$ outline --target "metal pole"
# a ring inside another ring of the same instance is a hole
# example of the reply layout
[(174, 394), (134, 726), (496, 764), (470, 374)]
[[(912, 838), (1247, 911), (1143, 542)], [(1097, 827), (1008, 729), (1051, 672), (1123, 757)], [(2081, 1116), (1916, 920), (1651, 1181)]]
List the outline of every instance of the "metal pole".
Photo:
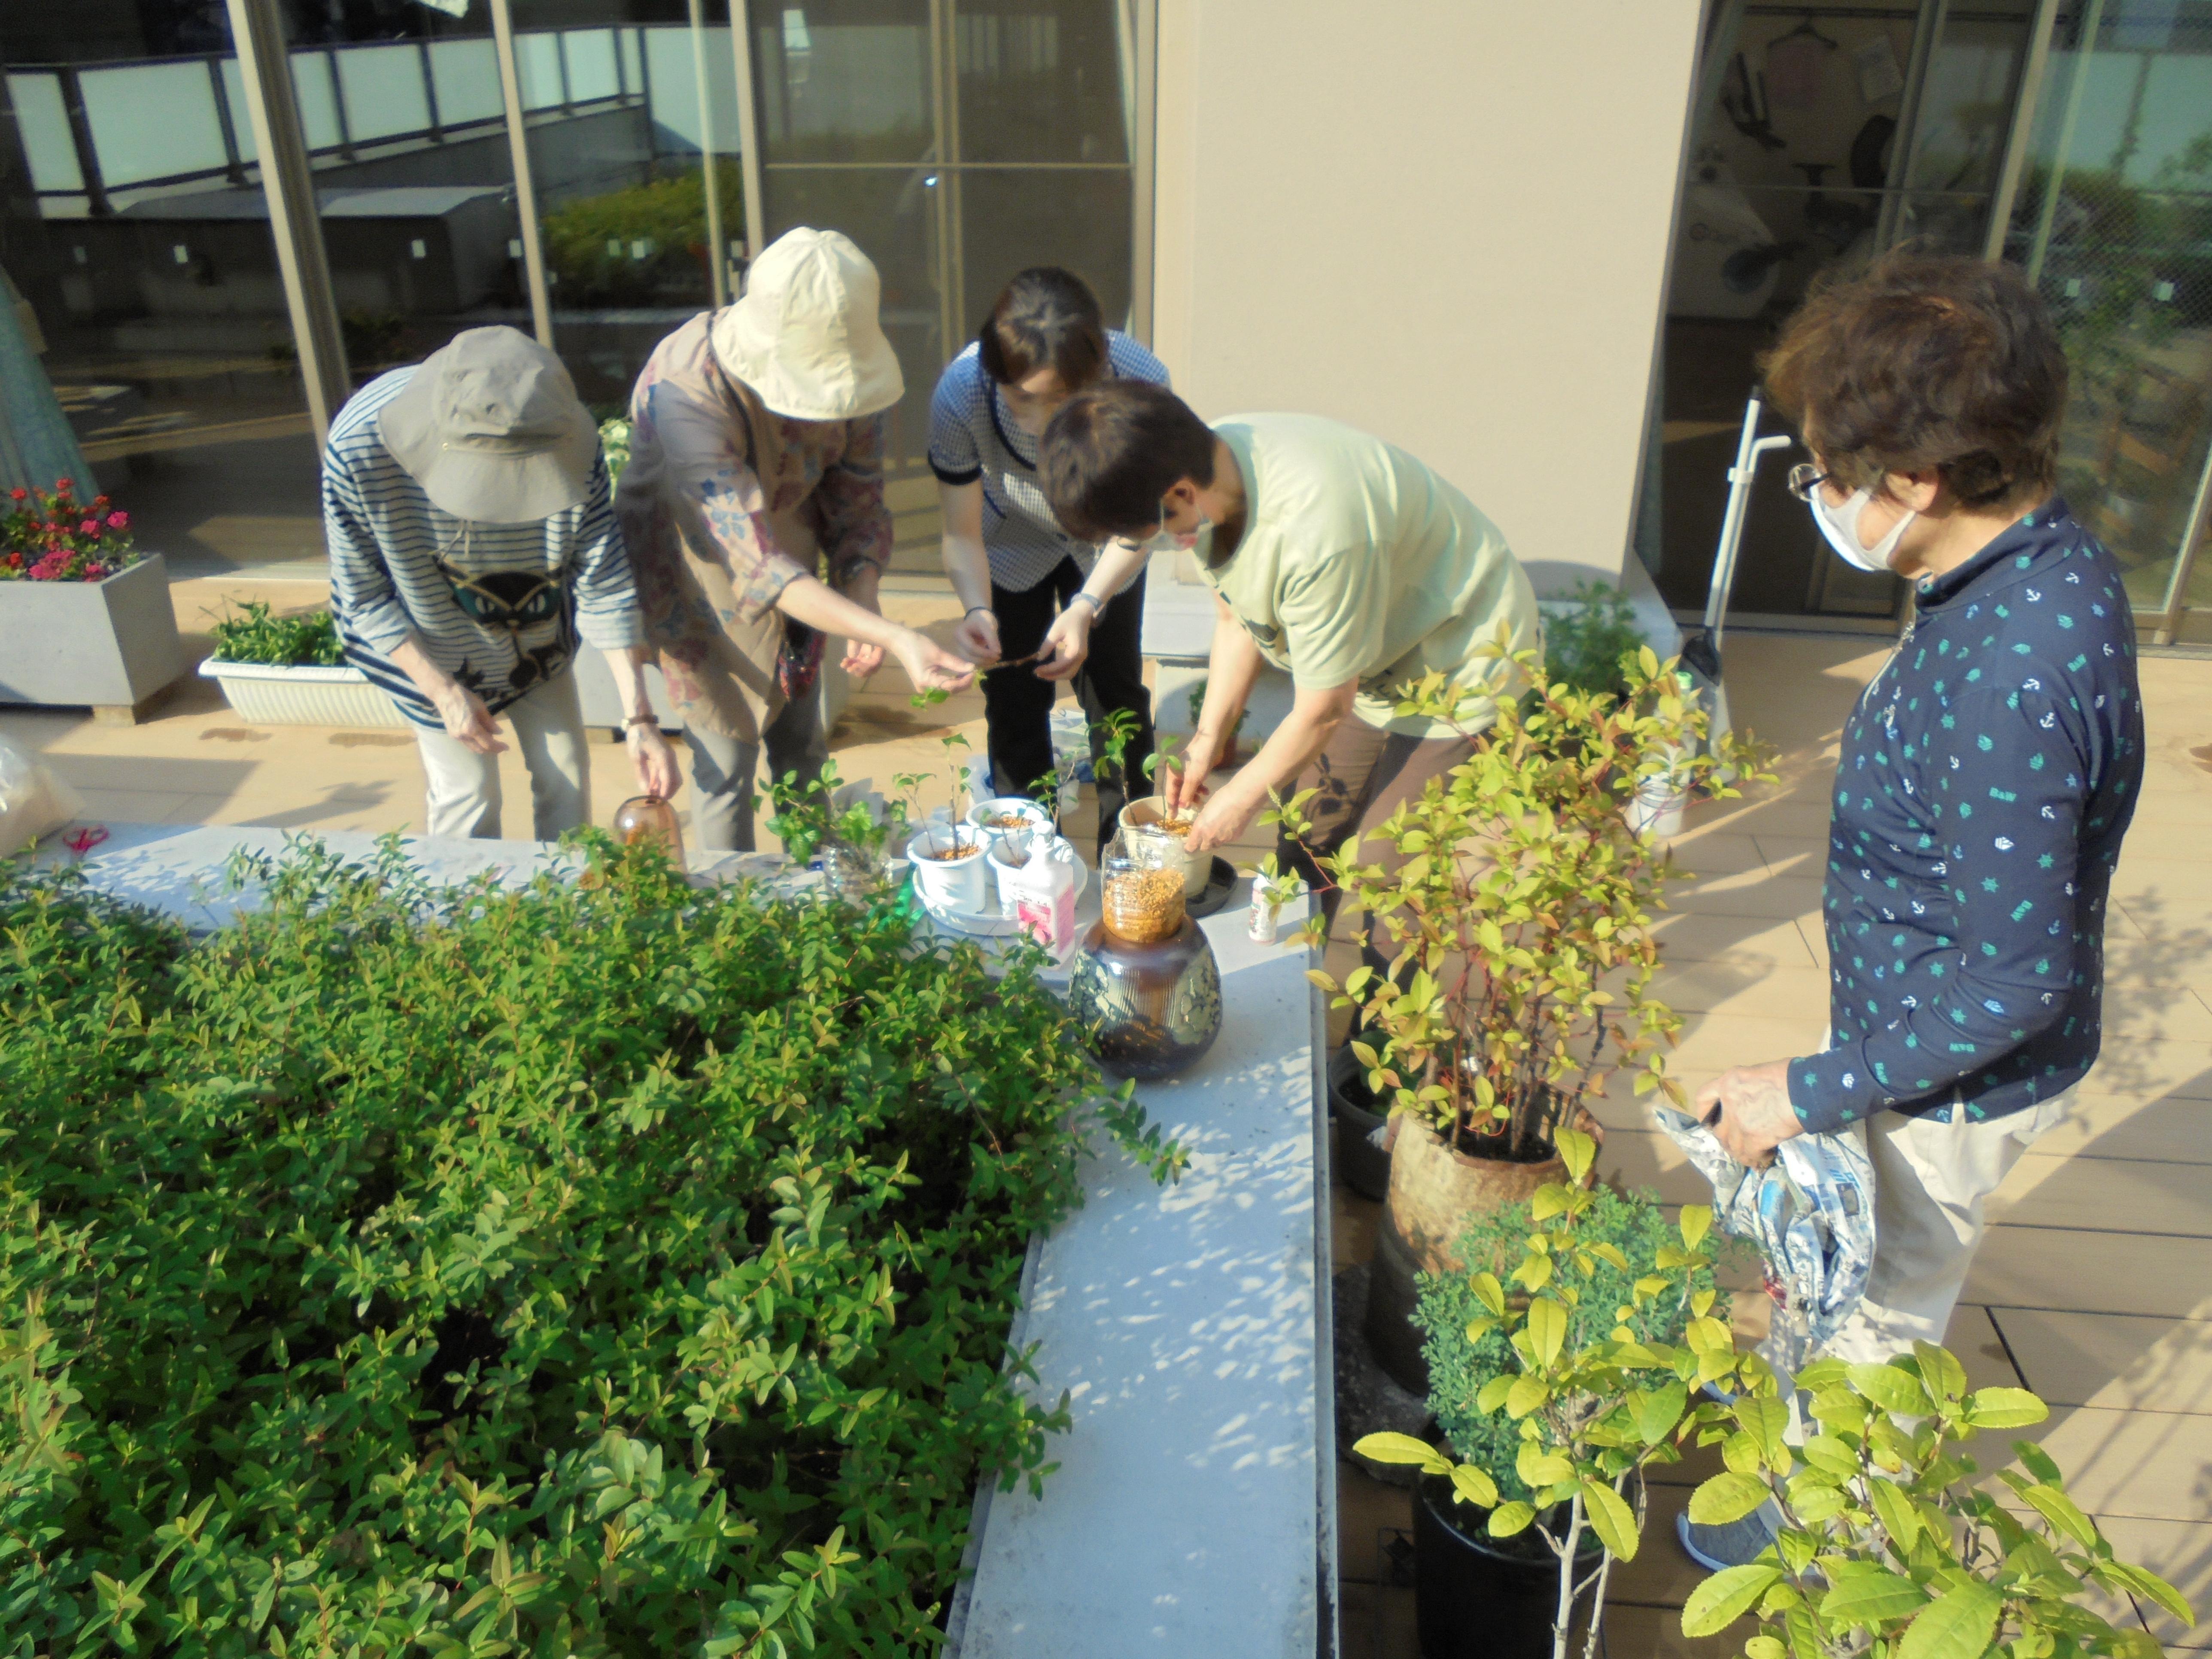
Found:
[(501, 81), (515, 188), (526, 282), (536, 338), (548, 350), (554, 349), (554, 335), (520, 87), (514, 51), (509, 0), (489, 0), (496, 60)]
[(1894, 243), (1920, 145), (1919, 113), (1936, 48), (1947, 19), (1949, 0), (1923, 0), (1910, 52), (1899, 118), (1897, 149), (1881, 205), (1875, 247), (1885, 251)]
[(2106, 0), (2090, 0), (2078, 39), (2078, 48), (2063, 119), (2052, 155), (2051, 173), (2024, 270), (2031, 285), (2039, 283), (2061, 192), (2061, 185), (2068, 162)]
[(946, 13), (951, 0), (929, 0), (930, 58), (933, 144), (927, 165), (932, 168), (936, 184), (930, 202), (937, 231), (936, 274), (939, 289), (939, 362), (949, 362), (956, 353), (951, 342), (962, 338), (964, 331), (960, 319), (957, 276), (952, 251), (957, 228), (951, 213), (951, 158), (946, 85), (949, 74)]
[(2212, 448), (2208, 448), (2206, 460), (2178, 550), (2175, 567), (2166, 593), (2162, 619), (2153, 639), (2155, 645), (2171, 644), (2179, 630), (2183, 613), (2186, 610), (2185, 590), (2199, 547), (2212, 523)]
[(227, 0), (244, 95), (256, 143), (262, 181), (313, 428), (319, 449), (326, 442), (331, 419), (350, 395), (351, 381), (332, 287), (277, 0)]
[(1154, 285), (1156, 127), (1158, 0), (1129, 0), (1134, 13), (1134, 47), (1131, 69), (1135, 81), (1130, 152), (1132, 189), (1132, 276), (1129, 330), (1149, 349), (1152, 341)]
[(2047, 74), (2051, 40), (2055, 33), (2059, 0), (2039, 0), (1999, 174), (1990, 204), (1989, 232), (1985, 240), (1984, 259), (2002, 260), (2020, 185), (2033, 141), (2033, 122), (2043, 82)]
[[(715, 167), (712, 115), (705, 53), (702, 0), (689, 0), (689, 17), (693, 45), (695, 89), (700, 119), (702, 186), (704, 193), (706, 236), (708, 243), (711, 307), (719, 311), (727, 301), (727, 252), (724, 240)], [(647, 127), (653, 125), (647, 111)]]
[(765, 237), (759, 126), (752, 60), (749, 0), (731, 0), (731, 23), (737, 88), (740, 173), (744, 217), (744, 256), (748, 263), (760, 253)]

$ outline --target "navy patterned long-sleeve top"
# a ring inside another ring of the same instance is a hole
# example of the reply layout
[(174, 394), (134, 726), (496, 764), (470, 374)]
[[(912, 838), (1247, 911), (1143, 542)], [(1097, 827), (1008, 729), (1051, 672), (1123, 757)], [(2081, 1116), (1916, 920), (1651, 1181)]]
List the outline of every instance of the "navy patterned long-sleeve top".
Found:
[(1948, 1121), (1956, 1109), (1976, 1121), (2016, 1112), (2079, 1081), (2099, 1054), (2104, 927), (2108, 890), (2143, 772), (2143, 732), (2131, 616), (2113, 557), (2053, 498), (1962, 565), (1921, 587), (1915, 622), (1845, 726), (1837, 778), (1823, 907), (1832, 966), (1831, 1048), (1790, 1062), (1790, 1097), (1808, 1129), (1825, 1132), (1887, 1109)]

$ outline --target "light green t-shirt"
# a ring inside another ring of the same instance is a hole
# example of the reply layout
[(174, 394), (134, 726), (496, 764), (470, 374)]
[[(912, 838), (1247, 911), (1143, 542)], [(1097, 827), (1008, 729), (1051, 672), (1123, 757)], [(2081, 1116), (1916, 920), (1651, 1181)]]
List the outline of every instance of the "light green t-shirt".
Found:
[[(1463, 494), (1417, 459), (1384, 441), (1325, 417), (1291, 414), (1250, 414), (1214, 422), (1212, 428), (1237, 459), (1248, 501), (1246, 526), (1231, 558), (1215, 569), (1205, 542), (1196, 550), (1200, 570), (1271, 662), (1288, 672), (1299, 689), (1321, 690), (1358, 679), (1354, 714), (1370, 726), (1419, 737), (1449, 735), (1448, 726), (1392, 714), (1396, 688), (1441, 670), (1457, 685), (1493, 691), (1511, 672), (1510, 665), (1474, 654), (1507, 622), (1516, 651), (1535, 645), (1539, 617), (1531, 586), (1498, 528)], [(1468, 724), (1479, 730), (1495, 718), (1486, 698)]]

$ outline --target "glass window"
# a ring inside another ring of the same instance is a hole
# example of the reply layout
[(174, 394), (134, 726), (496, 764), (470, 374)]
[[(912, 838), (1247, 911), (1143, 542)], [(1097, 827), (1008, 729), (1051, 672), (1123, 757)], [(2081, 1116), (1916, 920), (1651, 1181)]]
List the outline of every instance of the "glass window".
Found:
[(2007, 241), (2007, 255), (2022, 261), (2053, 308), (2073, 372), (2062, 459), (2062, 488), (2077, 514), (2120, 558), (2138, 615), (2163, 613), (2170, 604), (2212, 608), (2212, 563), (2199, 554), (2177, 580), (2185, 538), (2212, 468), (2212, 3), (2197, 0), (2107, 0), (2095, 40), (2081, 40), (2078, 21), (2063, 21), (2039, 110), (2034, 148)]
[[(252, 151), (246, 112), (219, 36), (186, 38), (144, 21), (162, 8), (114, 8), (100, 33), (52, 27), (40, 32), (46, 62), (21, 61), (7, 78), (11, 108), (0, 120), (6, 276), (28, 307), (0, 306), (0, 327), (15, 331), (29, 374), (9, 376), (0, 415), (29, 476), (5, 482), (49, 484), (64, 471), (109, 494), (132, 517), (139, 544), (167, 554), (173, 574), (188, 575), (321, 555), (315, 450), (261, 192), (242, 166)], [(75, 101), (86, 116), (82, 153), (67, 112)]]
[(898, 163), (943, 159), (933, 90), (932, 9), (927, 0), (814, 0), (806, 5), (756, 2), (750, 6), (763, 157), (768, 164), (852, 162)]
[(1127, 35), (1122, 9), (1109, 0), (967, 0), (957, 8), (955, 35), (958, 82), (959, 160), (968, 163), (1048, 161), (1127, 164), (1129, 159), (1127, 57), (1134, 50)]

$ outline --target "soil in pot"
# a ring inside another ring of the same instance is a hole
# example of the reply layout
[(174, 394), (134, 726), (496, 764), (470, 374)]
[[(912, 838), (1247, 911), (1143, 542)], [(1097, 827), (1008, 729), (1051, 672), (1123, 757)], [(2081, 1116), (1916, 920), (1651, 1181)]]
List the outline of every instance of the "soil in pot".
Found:
[[(1559, 1584), (1558, 1560), (1533, 1527), (1511, 1539), (1492, 1540), (1486, 1530), (1489, 1510), (1455, 1502), (1455, 1490), (1447, 1478), (1428, 1474), (1419, 1480), (1414, 1504), (1417, 1624), (1421, 1659), (1550, 1659)], [(1586, 1533), (1587, 1550), (1577, 1553), (1576, 1576), (1578, 1581), (1595, 1569), (1601, 1547)], [(1571, 1614), (1573, 1629), (1586, 1629), (1593, 1609), (1595, 1587), (1577, 1595)]]
[(1367, 1088), (1362, 1067), (1348, 1048), (1341, 1048), (1330, 1057), (1328, 1077), (1330, 1109), (1337, 1122), (1336, 1152), (1339, 1171), (1348, 1186), (1360, 1196), (1379, 1202), (1387, 1197), (1391, 1154), (1379, 1140), (1389, 1117)]
[(921, 856), (936, 861), (951, 862), (973, 857), (981, 849), (975, 846), (963, 844), (951, 848), (926, 848), (921, 851)]

